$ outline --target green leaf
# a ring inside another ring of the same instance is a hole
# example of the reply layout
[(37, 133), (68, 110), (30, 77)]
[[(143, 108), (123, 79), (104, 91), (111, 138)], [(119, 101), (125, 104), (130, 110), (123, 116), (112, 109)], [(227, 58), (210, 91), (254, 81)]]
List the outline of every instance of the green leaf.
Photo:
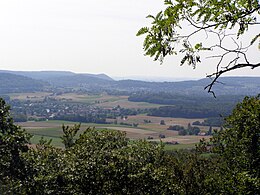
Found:
[(202, 48), (202, 43), (198, 43), (195, 45), (195, 49), (198, 50)]
[(149, 28), (147, 27), (143, 27), (137, 32), (136, 36), (139, 36), (145, 34), (149, 32)]

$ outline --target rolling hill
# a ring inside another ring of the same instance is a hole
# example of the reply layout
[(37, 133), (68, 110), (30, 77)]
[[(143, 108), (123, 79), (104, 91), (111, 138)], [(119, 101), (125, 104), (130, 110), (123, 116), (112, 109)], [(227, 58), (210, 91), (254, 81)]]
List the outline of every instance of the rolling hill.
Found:
[(29, 92), (41, 91), (41, 90), (50, 85), (46, 82), (42, 82), (44, 81), (37, 80), (27, 77), (24, 76), (7, 73), (0, 73), (0, 94), (12, 93)]
[[(100, 91), (115, 91), (129, 93), (144, 91), (157, 93), (159, 92), (163, 92), (188, 95), (194, 95), (198, 96), (203, 95), (207, 95), (207, 91), (203, 90), (205, 86), (210, 83), (210, 79), (204, 79), (188, 81), (170, 82), (152, 82), (133, 80), (122, 80), (116, 81), (104, 74), (79, 74), (67, 71), (14, 71), (0, 70), (0, 74), (3, 75), (1, 79), (0, 92), (3, 93), (10, 91), (21, 92), (26, 92), (34, 90), (42, 90), (46, 86), (50, 86), (56, 88), (67, 88)], [(219, 79), (219, 83), (215, 84), (213, 89), (216, 95), (257, 95), (260, 91), (260, 77), (223, 77)]]

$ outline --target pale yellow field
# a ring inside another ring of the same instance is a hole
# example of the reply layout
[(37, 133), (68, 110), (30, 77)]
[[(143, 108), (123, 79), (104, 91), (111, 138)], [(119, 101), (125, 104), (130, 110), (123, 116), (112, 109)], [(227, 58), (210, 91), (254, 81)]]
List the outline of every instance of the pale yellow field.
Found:
[(147, 139), (149, 137), (157, 137), (155, 138), (159, 137), (159, 133), (157, 132), (135, 128), (123, 127), (114, 127), (110, 126), (112, 127), (105, 127), (109, 129), (116, 130), (126, 132), (126, 136), (131, 139)]
[(120, 107), (125, 108), (154, 108), (159, 107), (162, 105), (156, 104), (152, 104), (144, 102), (132, 102), (128, 101), (128, 96), (116, 96), (104, 94), (96, 95), (79, 94), (71, 93), (68, 93), (64, 94), (55, 96), (56, 99), (71, 101), (76, 102), (93, 104), (96, 106), (104, 108), (113, 108), (119, 105)]
[(45, 92), (37, 92), (35, 93), (17, 93), (9, 94), (9, 95), (11, 99), (26, 100), (37, 101), (42, 100), (46, 97), (50, 95), (51, 95), (51, 93)]
[(66, 94), (56, 95), (55, 98), (57, 99), (70, 101), (82, 103), (86, 103), (97, 104), (97, 102), (101, 103), (106, 102), (111, 102), (124, 98), (124, 96), (112, 96), (104, 94), (96, 95), (81, 94), (69, 93), (64, 93)]
[(142, 109), (147, 108), (156, 108), (162, 106), (158, 104), (154, 104), (143, 102), (132, 102), (128, 101), (128, 96), (118, 96), (108, 95), (105, 93), (98, 95), (79, 94), (73, 93), (66, 93), (59, 95), (54, 94), (45, 92), (38, 92), (36, 93), (23, 93), (19, 94), (17, 93), (13, 94), (9, 94), (12, 100), (13, 99), (24, 100), (39, 101), (43, 100), (45, 97), (49, 97), (64, 101), (91, 104), (99, 107), (106, 108), (113, 108), (119, 105), (120, 107), (125, 108), (134, 108), (138, 109), (138, 108)]
[(190, 144), (199, 143), (199, 141), (203, 138), (207, 140), (208, 140), (212, 137), (210, 136), (192, 136), (194, 135), (190, 136), (189, 135), (185, 136), (179, 136), (169, 137), (162, 139), (154, 139), (154, 141), (159, 141), (161, 140), (163, 142), (178, 142), (180, 144)]
[(163, 117), (147, 116), (145, 115), (138, 115), (134, 116), (130, 116), (126, 119), (130, 122), (140, 123), (144, 123), (144, 120), (150, 120), (152, 124), (160, 124), (160, 121), (163, 120), (164, 120), (166, 125), (164, 126), (174, 125), (178, 125), (187, 126), (189, 122), (190, 123), (191, 123), (195, 121), (199, 121), (201, 122), (205, 119), (191, 119), (181, 118)]
[(126, 96), (120, 96), (123, 98), (114, 101), (104, 102), (101, 103), (96, 106), (99, 106), (105, 108), (112, 108), (118, 106), (118, 105), (123, 108), (134, 108), (138, 109), (138, 108), (142, 109), (149, 108), (156, 108), (162, 106), (158, 104), (154, 104), (143, 102), (132, 102), (128, 101), (128, 97)]

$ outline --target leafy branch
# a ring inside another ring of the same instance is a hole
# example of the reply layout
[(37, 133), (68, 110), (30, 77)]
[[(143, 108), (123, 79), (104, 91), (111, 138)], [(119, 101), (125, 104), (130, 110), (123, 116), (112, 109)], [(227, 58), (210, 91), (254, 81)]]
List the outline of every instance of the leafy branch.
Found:
[[(211, 83), (205, 87), (209, 93), (213, 93), (212, 88), (217, 79), (225, 73), (237, 69), (248, 67), (255, 68), (260, 66), (258, 62), (251, 62), (248, 58), (248, 49), (258, 40), (260, 41), (260, 34), (256, 34), (251, 40), (248, 46), (244, 47), (240, 40), (245, 32), (251, 27), (257, 28), (260, 23), (257, 20), (260, 14), (260, 5), (258, 0), (214, 0), (210, 1), (204, 0), (179, 0), (173, 1), (169, 0), (165, 0), (166, 9), (160, 12), (155, 16), (149, 15), (148, 18), (152, 19), (152, 26), (142, 28), (138, 31), (137, 36), (144, 35), (146, 36), (143, 43), (145, 54), (163, 63), (164, 58), (167, 56), (180, 54), (183, 55), (180, 65), (186, 64), (190, 65), (194, 68), (202, 61), (200, 56), (202, 52), (208, 51), (214, 52), (214, 56), (209, 56), (212, 58), (219, 58), (216, 65), (216, 72), (206, 76), (212, 79)], [(202, 32), (206, 34), (205, 42), (194, 43), (195, 36), (200, 36)], [(233, 44), (223, 44), (231, 41)], [(210, 38), (210, 43), (205, 43)], [(184, 27), (188, 29), (185, 31), (183, 29)], [(189, 32), (185, 34), (187, 30)]]

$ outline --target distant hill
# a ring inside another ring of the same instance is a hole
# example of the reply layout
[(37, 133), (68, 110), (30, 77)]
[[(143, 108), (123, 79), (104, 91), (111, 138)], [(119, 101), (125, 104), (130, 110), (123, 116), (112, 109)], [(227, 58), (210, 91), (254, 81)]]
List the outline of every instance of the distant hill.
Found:
[(0, 94), (12, 93), (27, 92), (31, 92), (40, 91), (44, 89), (44, 87), (49, 85), (48, 83), (30, 78), (24, 76), (7, 73), (0, 73)]
[[(230, 94), (237, 95), (256, 95), (260, 94), (260, 77), (220, 77), (218, 81), (213, 87), (213, 90), (217, 93), (215, 94), (226, 95)], [(210, 80), (208, 79), (202, 79), (198, 81), (200, 84), (201, 85), (205, 87), (205, 86), (209, 84)]]
[[(14, 83), (24, 86), (28, 85), (28, 88), (20, 88), (20, 91), (30, 88), (35, 90), (43, 88), (39, 87), (45, 85), (48, 83), (53, 87), (57, 87), (61, 88), (64, 87), (68, 88), (98, 91), (116, 91), (130, 93), (144, 91), (156, 93), (162, 92), (186, 95), (203, 95), (201, 96), (210, 95), (204, 89), (210, 82), (211, 80), (207, 78), (196, 80), (173, 82), (153, 82), (133, 80), (122, 80), (116, 81), (104, 74), (79, 74), (67, 71), (14, 71), (0, 70), (0, 74), (10, 74), (22, 77), (14, 77)], [(260, 77), (223, 77), (218, 80), (219, 82), (214, 85), (213, 89), (216, 95), (257, 95), (260, 91)], [(8, 87), (3, 84), (1, 90), (8, 91)], [(29, 87), (29, 78), (35, 87)], [(13, 91), (15, 87), (13, 87), (10, 91)], [(19, 83), (16, 82), (20, 79)], [(5, 87), (5, 90), (2, 88)]]
[(84, 73), (86, 74), (78, 74), (76, 75), (81, 75), (91, 77), (97, 78), (110, 81), (115, 81), (113, 79), (105, 74), (88, 74)]
[(35, 79), (42, 80), (48, 80), (49, 78), (53, 78), (63, 76), (68, 76), (75, 75), (75, 73), (67, 71), (14, 71), (4, 70), (0, 70), (0, 73), (8, 73), (18, 75), (24, 76)]
[(69, 76), (55, 77), (48, 79), (49, 83), (54, 86), (59, 87), (66, 87), (77, 88), (79, 87), (84, 88), (88, 88), (88, 89), (93, 87), (98, 88), (102, 88), (106, 86), (110, 86), (114, 81), (109, 77), (105, 75), (100, 75), (82, 74), (75, 74), (77, 75)]
[[(179, 94), (194, 95), (207, 95), (207, 91), (203, 89), (209, 84), (211, 80), (204, 78), (206, 79), (194, 80), (190, 81), (170, 82), (149, 82), (130, 80), (126, 80), (118, 81), (113, 88), (115, 89), (133, 91), (138, 91), (161, 92), (166, 92)], [(256, 95), (260, 93), (260, 77), (221, 77), (218, 81), (213, 87), (214, 92), (218, 95), (230, 95), (228, 94), (237, 95)]]
[(73, 76), (84, 75), (87, 77), (93, 77), (102, 79), (107, 80), (114, 80), (108, 76), (104, 74), (78, 74), (68, 71), (16, 71), (4, 70), (0, 70), (0, 73), (8, 73), (18, 75), (20, 75), (35, 79), (48, 81), (50, 79), (58, 78), (62, 77), (64, 78), (68, 76)]

